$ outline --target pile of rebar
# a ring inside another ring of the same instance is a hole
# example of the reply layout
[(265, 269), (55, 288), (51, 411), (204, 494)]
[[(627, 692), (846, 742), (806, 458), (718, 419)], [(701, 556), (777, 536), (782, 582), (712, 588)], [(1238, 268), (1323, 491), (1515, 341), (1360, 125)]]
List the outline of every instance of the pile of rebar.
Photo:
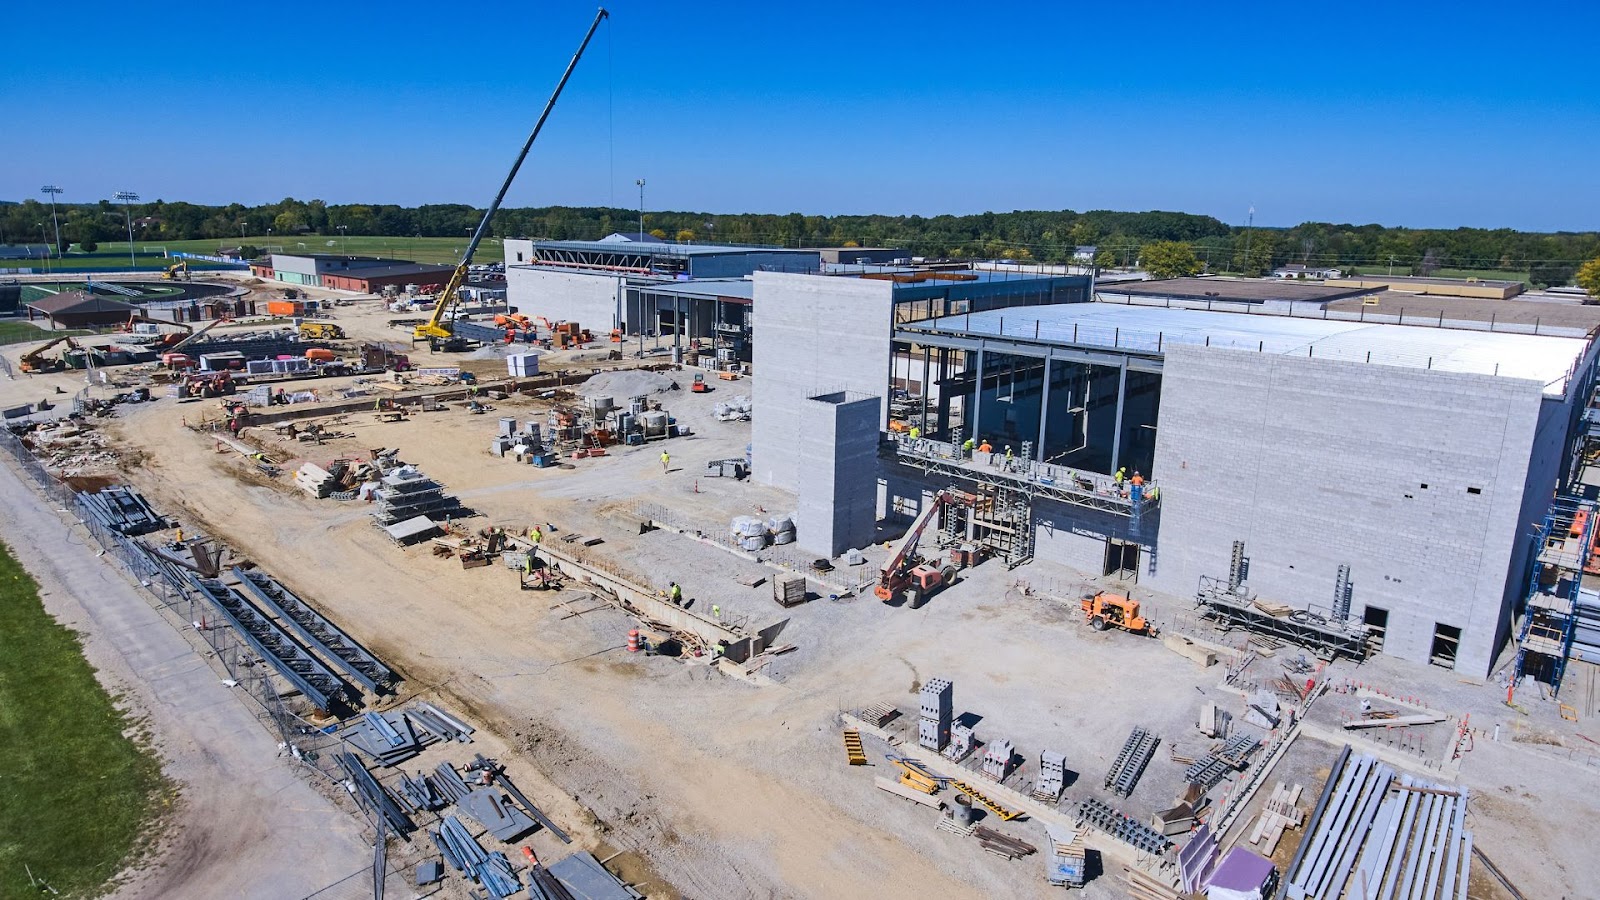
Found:
[(1032, 845), (988, 828), (982, 825), (977, 825), (972, 832), (984, 850), (1011, 859), (1015, 859), (1035, 853), (1037, 849)]

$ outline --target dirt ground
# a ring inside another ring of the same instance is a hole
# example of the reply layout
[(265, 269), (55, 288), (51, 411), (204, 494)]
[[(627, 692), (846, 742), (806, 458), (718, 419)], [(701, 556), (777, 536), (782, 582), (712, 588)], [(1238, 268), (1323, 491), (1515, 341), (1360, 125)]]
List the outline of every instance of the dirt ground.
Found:
[[(664, 529), (641, 535), (620, 527), (610, 513), (644, 502), (714, 532), (735, 516), (792, 512), (795, 498), (763, 486), (703, 477), (704, 461), (744, 455), (750, 425), (714, 421), (712, 405), (751, 388), (745, 379), (700, 396), (681, 390), (651, 395), (695, 435), (549, 469), (522, 466), (486, 451), (500, 415), (542, 420), (547, 401), (514, 398), (481, 417), (456, 406), (392, 424), (354, 413), (332, 426), (353, 436), (321, 445), (265, 443), (285, 455), (284, 476), (269, 480), (240, 456), (183, 427), (216, 402), (126, 405), (102, 426), (136, 463), (126, 473), (159, 510), (226, 542), (285, 581), (404, 674), (407, 693), (430, 693), (487, 728), (526, 792), (598, 857), (626, 851), (615, 863), (651, 897), (1041, 897), (1050, 895), (1041, 855), (1009, 862), (934, 826), (934, 812), (874, 789), (872, 776), (894, 774), (881, 743), (868, 740), (871, 767), (846, 766), (838, 714), (886, 701), (902, 711), (892, 729), (915, 729), (916, 688), (936, 675), (954, 681), (956, 714), (976, 718), (979, 740), (1012, 739), (1025, 762), (1005, 783), (1029, 791), (1041, 749), (1060, 750), (1070, 771), (1062, 809), (1095, 796), (1139, 818), (1171, 805), (1185, 767), (1171, 756), (1198, 757), (1211, 744), (1193, 725), (1206, 699), (1242, 717), (1243, 699), (1223, 684), (1221, 666), (1204, 669), (1150, 639), (1088, 630), (1070, 605), (1017, 588), (1020, 580), (1067, 595), (1096, 580), (1043, 559), (1011, 572), (989, 561), (919, 610), (887, 607), (871, 598), (819, 599), (786, 611), (770, 601), (770, 585), (743, 583), (771, 569)], [(758, 684), (725, 677), (702, 665), (625, 652), (629, 618), (573, 589), (559, 594), (519, 591), (516, 575), (499, 566), (466, 570), (419, 547), (399, 550), (371, 523), (367, 506), (306, 497), (288, 479), (296, 464), (393, 446), (478, 512), (470, 527), (545, 524), (605, 540), (588, 551), (650, 586), (677, 580), (702, 612), (715, 604), (725, 620), (757, 627), (788, 619), (782, 640), (799, 648), (775, 660)], [(1331, 674), (1409, 698), (1457, 717), (1428, 733), (1414, 753), (1419, 771), (1472, 788), (1469, 823), (1480, 846), (1528, 897), (1574, 896), (1572, 885), (1600, 882), (1600, 865), (1576, 825), (1600, 811), (1591, 707), (1575, 724), (1533, 696), (1507, 708), (1503, 688), (1380, 657), (1363, 665), (1336, 664)], [(1135, 725), (1156, 731), (1163, 743), (1130, 798), (1114, 798), (1100, 786), (1113, 759)], [(1302, 736), (1270, 779), (1303, 783), (1308, 810), (1339, 747)], [(353, 337), (404, 340), (370, 304), (334, 310)], [(1234, 646), (1239, 638), (1203, 633), (1186, 616), (1191, 603), (1139, 590), (1159, 621)], [(75, 391), (82, 383), (62, 374), (0, 383), (0, 398), (33, 399), (54, 382)], [(1354, 698), (1329, 694), (1313, 717), (1334, 730)], [(1023, 821), (990, 825), (1043, 848), (1044, 828)], [(1084, 893), (1091, 898), (1123, 895), (1109, 856), (1106, 874)], [(1454, 761), (1455, 724), (1470, 713), (1470, 751)], [(1263, 685), (1282, 672), (1278, 658), (1256, 660), (1250, 671)], [(595, 360), (552, 354), (543, 365), (587, 369)], [(505, 371), (491, 349), (469, 364)], [(1475, 876), (1473, 897), (1494, 897), (1498, 889)], [(1290, 831), (1278, 853), (1291, 853), (1300, 836)], [(664, 445), (674, 460), (665, 474), (657, 458)]]

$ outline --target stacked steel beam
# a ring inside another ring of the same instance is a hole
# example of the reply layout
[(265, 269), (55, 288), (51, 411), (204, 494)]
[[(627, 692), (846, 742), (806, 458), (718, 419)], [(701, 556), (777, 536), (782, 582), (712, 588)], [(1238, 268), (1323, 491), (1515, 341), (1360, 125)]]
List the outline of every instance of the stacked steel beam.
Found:
[(212, 604), (251, 648), (318, 708), (326, 710), (337, 700), (357, 698), (358, 694), (323, 662), (298, 643), (276, 622), (253, 605), (241, 594), (216, 580), (185, 573), (192, 586)]
[(98, 492), (80, 492), (77, 496), (80, 506), (101, 525), (113, 531), (127, 535), (139, 535), (164, 528), (166, 523), (137, 491), (126, 485), (108, 487)]
[(1129, 736), (1105, 778), (1104, 787), (1117, 795), (1126, 797), (1130, 795), (1154, 753), (1160, 738), (1141, 727), (1136, 727)]
[(440, 830), (431, 833), (433, 839), (452, 866), (477, 881), (497, 900), (504, 900), (523, 890), (520, 879), (513, 870), (508, 859), (500, 852), (488, 853), (477, 842), (466, 827), (454, 816), (447, 816), (442, 820)]
[(1396, 779), (1394, 771), (1370, 755), (1353, 755), (1347, 745), (1337, 760), (1307, 828), (1306, 837), (1290, 865), (1284, 893), (1294, 900), (1351, 895), (1366, 897), (1403, 897), (1412, 900), (1453, 900), (1465, 896), (1470, 873), (1472, 835), (1465, 828), (1467, 789), (1440, 785), (1406, 775)]
[(354, 680), (373, 693), (382, 694), (390, 691), (397, 679), (393, 671), (370, 652), (271, 576), (261, 571), (248, 571), (236, 566), (232, 571), (244, 589), (263, 608), (273, 613), (307, 644), (340, 667)]

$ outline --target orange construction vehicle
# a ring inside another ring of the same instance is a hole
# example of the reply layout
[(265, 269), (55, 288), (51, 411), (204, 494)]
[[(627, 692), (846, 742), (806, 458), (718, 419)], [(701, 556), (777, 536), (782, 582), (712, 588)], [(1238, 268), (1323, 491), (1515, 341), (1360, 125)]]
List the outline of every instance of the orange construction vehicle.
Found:
[(936, 557), (924, 557), (918, 553), (917, 548), (921, 535), (946, 507), (976, 505), (977, 495), (954, 490), (945, 490), (936, 495), (925, 507), (896, 546), (881, 570), (879, 582), (873, 593), (881, 600), (888, 603), (902, 596), (910, 608), (919, 608), (929, 596), (955, 581), (957, 569), (953, 564), (940, 565)]
[(1141, 616), (1139, 602), (1127, 596), (1103, 591), (1081, 599), (1081, 607), (1089, 624), (1094, 630), (1103, 631), (1114, 626), (1134, 633), (1154, 635), (1154, 630), (1146, 619)]
[(706, 393), (710, 391), (710, 387), (706, 382), (703, 373), (695, 373), (691, 388), (691, 392), (696, 393)]

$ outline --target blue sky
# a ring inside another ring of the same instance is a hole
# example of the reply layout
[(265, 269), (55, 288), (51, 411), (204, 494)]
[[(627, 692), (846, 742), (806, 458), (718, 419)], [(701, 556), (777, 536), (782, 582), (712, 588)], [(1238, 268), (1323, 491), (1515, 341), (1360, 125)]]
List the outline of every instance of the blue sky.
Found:
[[(1177, 209), (1241, 223), (1252, 205), (1259, 225), (1309, 221), (1584, 230), (1600, 227), (1600, 70), (1588, 58), (1600, 15), (1595, 3), (1203, 4), (671, 3), (618, 0), (507, 199), (510, 206), (637, 204), (636, 178), (647, 179), (647, 207), (721, 212), (938, 214), (1025, 209)], [(0, 92), (9, 132), (0, 154), (0, 198), (20, 199), (53, 181), (74, 201), (96, 200), (128, 188), (148, 199), (259, 203), (291, 196), (335, 202), (488, 202), (596, 8), (588, 3), (420, 2), (127, 5), (15, 3), (5, 14), (9, 34), (44, 36), (56, 45), (47, 61), (16, 42), (0, 60)]]

